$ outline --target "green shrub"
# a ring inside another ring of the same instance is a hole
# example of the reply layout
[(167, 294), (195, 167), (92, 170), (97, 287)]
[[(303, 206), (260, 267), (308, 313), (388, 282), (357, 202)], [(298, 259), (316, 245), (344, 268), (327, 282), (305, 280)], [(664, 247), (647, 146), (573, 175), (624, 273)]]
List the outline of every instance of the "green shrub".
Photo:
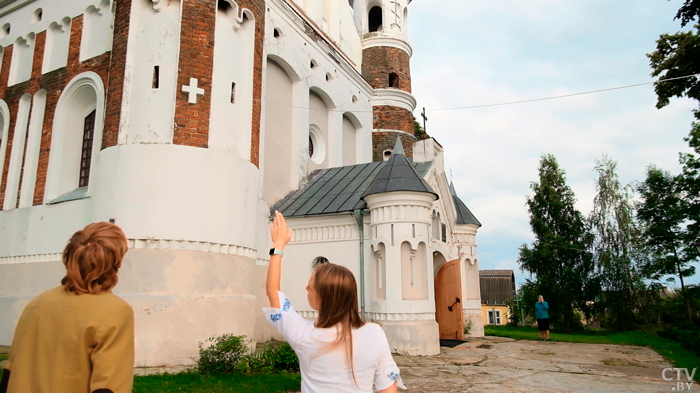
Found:
[(201, 374), (207, 375), (230, 374), (248, 375), (253, 374), (262, 374), (276, 372), (299, 372), (299, 363), (296, 354), (288, 343), (267, 343), (259, 350), (251, 353), (249, 347), (250, 340), (243, 336), (236, 336), (227, 334), (208, 339), (212, 344), (205, 348), (203, 343), (199, 343), (199, 349), (200, 357), (197, 364), (197, 371)]
[(200, 374), (209, 375), (225, 374), (236, 373), (241, 359), (249, 353), (248, 340), (243, 336), (235, 336), (231, 334), (225, 334), (221, 336), (209, 338), (207, 341), (213, 343), (205, 348), (204, 343), (199, 342), (199, 359), (197, 363), (197, 370)]
[(689, 350), (695, 352), (697, 356), (700, 356), (700, 328), (696, 325), (688, 321), (684, 321), (673, 327), (661, 330), (658, 333), (659, 336), (678, 342), (684, 347)]

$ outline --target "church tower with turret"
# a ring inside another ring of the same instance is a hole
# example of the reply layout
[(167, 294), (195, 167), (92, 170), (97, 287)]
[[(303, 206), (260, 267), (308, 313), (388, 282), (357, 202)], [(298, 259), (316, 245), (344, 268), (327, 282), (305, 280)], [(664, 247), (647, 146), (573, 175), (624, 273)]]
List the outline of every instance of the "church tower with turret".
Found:
[(413, 51), (408, 41), (408, 26), (407, 21), (409, 0), (372, 0), (354, 2), (355, 23), (361, 35), (362, 51), (362, 76), (374, 90), (371, 100), (373, 110), (372, 157), (373, 161), (381, 161), (389, 157), (396, 137), (400, 137), (407, 157), (412, 157), (413, 144), (416, 140), (412, 114), (417, 104), (411, 92), (410, 59)]

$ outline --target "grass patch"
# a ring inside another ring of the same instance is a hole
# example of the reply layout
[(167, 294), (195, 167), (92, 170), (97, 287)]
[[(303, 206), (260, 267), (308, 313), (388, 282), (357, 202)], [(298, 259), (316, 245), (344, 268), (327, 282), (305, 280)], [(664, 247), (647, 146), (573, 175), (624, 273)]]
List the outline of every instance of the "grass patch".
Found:
[[(676, 367), (692, 369), (700, 366), (700, 358), (691, 351), (684, 348), (677, 342), (660, 337), (654, 332), (636, 330), (627, 332), (593, 331), (574, 332), (569, 334), (552, 332), (550, 341), (597, 344), (632, 345), (648, 347), (653, 349), (669, 361)], [(523, 340), (541, 340), (537, 328), (531, 327), (491, 326), (485, 326), (485, 335), (505, 337)], [(696, 374), (695, 380), (700, 381), (700, 375)]]
[(133, 393), (199, 393), (203, 392), (212, 393), (232, 393), (236, 392), (255, 393), (279, 393), (300, 391), (301, 374), (287, 373), (256, 375), (241, 375), (225, 374), (213, 376), (208, 376), (192, 373), (181, 373), (179, 374), (171, 374), (135, 377)]
[(9, 357), (9, 355), (5, 354), (0, 354), (0, 362), (1, 362), (8, 359)]

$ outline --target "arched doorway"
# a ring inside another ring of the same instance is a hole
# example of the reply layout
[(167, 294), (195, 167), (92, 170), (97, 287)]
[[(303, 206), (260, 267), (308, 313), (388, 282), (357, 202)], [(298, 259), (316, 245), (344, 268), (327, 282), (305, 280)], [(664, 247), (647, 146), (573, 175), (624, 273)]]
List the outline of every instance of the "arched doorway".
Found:
[(435, 252), (433, 257), (435, 272), (435, 294), (436, 320), (439, 326), (440, 339), (464, 340), (464, 326), (462, 301), (460, 261), (458, 260), (447, 262), (441, 253)]

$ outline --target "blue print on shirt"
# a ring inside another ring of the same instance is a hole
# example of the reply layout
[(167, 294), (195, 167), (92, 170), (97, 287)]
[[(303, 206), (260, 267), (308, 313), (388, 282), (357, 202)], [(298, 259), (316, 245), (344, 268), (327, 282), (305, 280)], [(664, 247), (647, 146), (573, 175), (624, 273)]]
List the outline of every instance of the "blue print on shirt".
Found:
[(391, 372), (388, 376), (392, 381), (396, 381), (398, 379), (399, 375), (399, 374), (395, 372)]
[(279, 320), (280, 320), (282, 315), (279, 313), (275, 314), (270, 315), (270, 317), (271, 321), (275, 322)]
[(284, 311), (288, 311), (290, 309), (291, 305), (287, 298), (285, 299), (282, 310)]

